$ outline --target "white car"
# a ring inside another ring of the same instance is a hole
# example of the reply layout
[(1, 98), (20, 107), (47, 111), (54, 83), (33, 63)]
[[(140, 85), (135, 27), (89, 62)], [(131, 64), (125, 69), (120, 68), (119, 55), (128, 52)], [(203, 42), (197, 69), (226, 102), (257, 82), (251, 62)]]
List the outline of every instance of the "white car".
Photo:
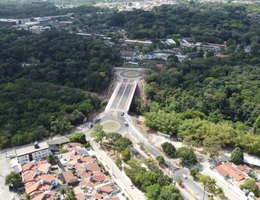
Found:
[(182, 175), (184, 179), (187, 179), (189, 177), (185, 174)]

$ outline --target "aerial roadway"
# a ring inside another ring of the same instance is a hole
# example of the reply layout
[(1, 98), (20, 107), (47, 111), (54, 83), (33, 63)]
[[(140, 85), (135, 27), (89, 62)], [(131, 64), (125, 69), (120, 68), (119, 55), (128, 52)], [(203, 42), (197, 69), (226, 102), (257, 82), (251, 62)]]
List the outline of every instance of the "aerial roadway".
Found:
[[(122, 68), (117, 71), (117, 75), (118, 79), (117, 84), (110, 99), (109, 100), (104, 112), (100, 114), (99, 118), (101, 123), (108, 121), (114, 121), (119, 124), (118, 128), (112, 131), (121, 133), (125, 132), (130, 133), (131, 137), (135, 140), (136, 144), (142, 143), (148, 154), (154, 158), (159, 155), (165, 156), (164, 157), (169, 166), (169, 170), (172, 172), (172, 176), (173, 180), (184, 175), (188, 173), (188, 169), (178, 169), (170, 159), (169, 159), (161, 152), (149, 142), (140, 131), (136, 128), (134, 123), (128, 113), (133, 97), (139, 81), (143, 75), (143, 71), (134, 69), (124, 69)], [(203, 198), (204, 200), (208, 200), (208, 195), (200, 185), (190, 179), (185, 179), (184, 183), (186, 187), (185, 189), (179, 188), (185, 200), (199, 200)]]

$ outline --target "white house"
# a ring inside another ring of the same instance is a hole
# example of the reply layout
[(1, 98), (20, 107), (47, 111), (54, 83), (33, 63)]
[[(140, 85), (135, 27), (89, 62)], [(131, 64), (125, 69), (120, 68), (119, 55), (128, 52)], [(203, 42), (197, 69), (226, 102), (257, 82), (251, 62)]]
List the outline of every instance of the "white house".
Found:
[(49, 146), (46, 141), (41, 143), (34, 143), (34, 145), (32, 145), (24, 147), (19, 148), (15, 150), (16, 152), (17, 159), (20, 164), (23, 164), (33, 160), (37, 160), (42, 159), (48, 156), (49, 152), (50, 152), (49, 147)]
[(172, 45), (176, 45), (176, 42), (172, 39), (166, 39), (165, 43), (170, 46)]

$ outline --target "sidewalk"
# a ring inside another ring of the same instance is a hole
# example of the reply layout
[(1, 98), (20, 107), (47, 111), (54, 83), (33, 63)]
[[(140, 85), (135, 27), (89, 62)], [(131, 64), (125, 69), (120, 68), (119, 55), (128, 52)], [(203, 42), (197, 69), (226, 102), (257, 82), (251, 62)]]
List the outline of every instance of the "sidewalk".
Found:
[(123, 193), (131, 199), (134, 200), (144, 200), (146, 199), (143, 193), (135, 187), (131, 188), (132, 183), (130, 179), (127, 177), (125, 173), (119, 170), (119, 169), (114, 162), (107, 154), (105, 151), (101, 150), (98, 144), (92, 141), (91, 140), (91, 145), (93, 148), (99, 161), (102, 163), (111, 176), (111, 177), (121, 189)]

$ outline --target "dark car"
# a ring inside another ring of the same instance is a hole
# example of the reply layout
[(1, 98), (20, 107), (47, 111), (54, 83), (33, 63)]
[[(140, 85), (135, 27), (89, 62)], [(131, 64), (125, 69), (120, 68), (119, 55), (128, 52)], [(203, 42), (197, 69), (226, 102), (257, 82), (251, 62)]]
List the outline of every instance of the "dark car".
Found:
[(97, 119), (95, 119), (93, 123), (96, 124), (101, 122), (101, 119), (99, 118)]

